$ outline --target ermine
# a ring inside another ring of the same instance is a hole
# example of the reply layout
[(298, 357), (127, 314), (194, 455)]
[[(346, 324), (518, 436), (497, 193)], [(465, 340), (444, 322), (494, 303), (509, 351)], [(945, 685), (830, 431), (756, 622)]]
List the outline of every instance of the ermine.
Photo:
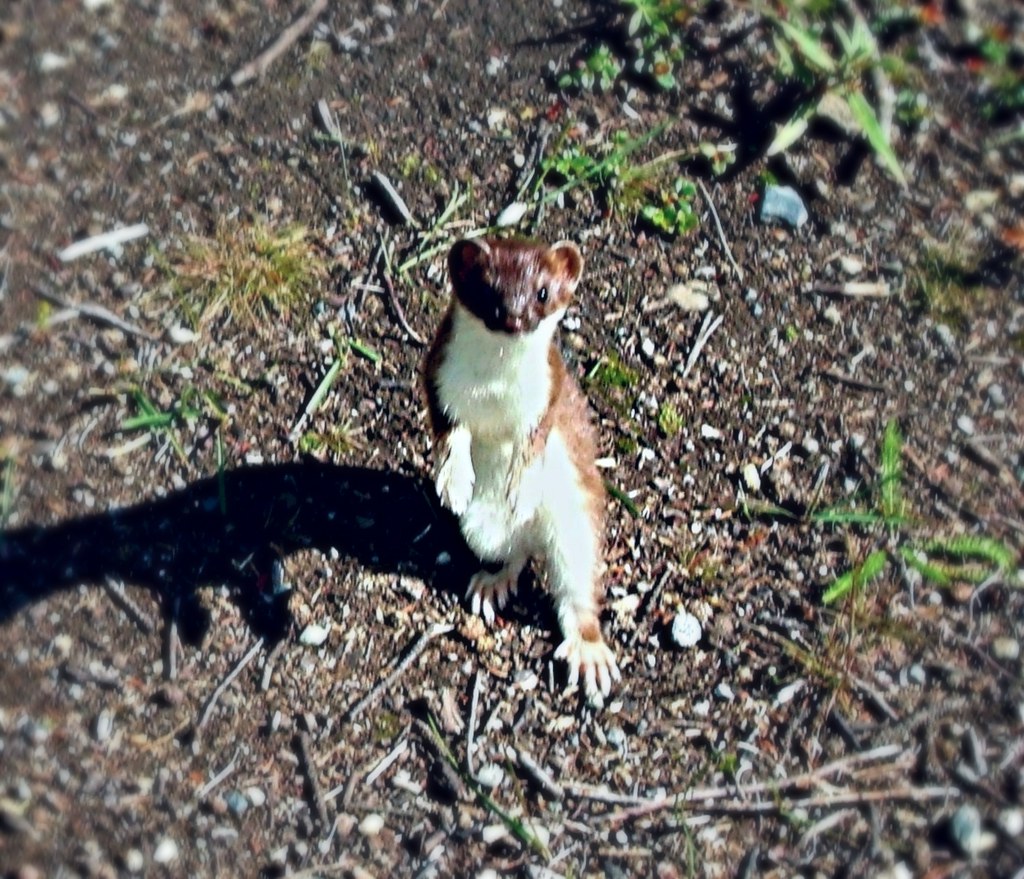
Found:
[(602, 636), (599, 619), (603, 549), (605, 492), (595, 461), (596, 445), (585, 397), (567, 369), (553, 337), (581, 278), (584, 259), (571, 241), (550, 246), (523, 240), (481, 239), (459, 241), (450, 249), (448, 264), (454, 294), (425, 360), (424, 383), (436, 465), (435, 485), (441, 502), (457, 516), (467, 544), (486, 566), (471, 579), (468, 594), (472, 609), (490, 623), (508, 601), (528, 560), (544, 561), (563, 639), (555, 654), (568, 663), (570, 687), (583, 680), (588, 697), (609, 693), (612, 681), (621, 679), (615, 658)]

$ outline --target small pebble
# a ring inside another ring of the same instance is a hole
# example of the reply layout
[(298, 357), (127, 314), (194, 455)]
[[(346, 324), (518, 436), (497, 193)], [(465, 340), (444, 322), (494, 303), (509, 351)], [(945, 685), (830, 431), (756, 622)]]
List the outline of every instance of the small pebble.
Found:
[(153, 855), (153, 859), (155, 863), (163, 865), (169, 864), (177, 860), (179, 853), (179, 849), (177, 844), (172, 838), (163, 838), (157, 845)]
[(167, 337), (173, 344), (180, 345), (184, 345), (192, 343), (199, 339), (199, 334), (188, 328), (180, 325), (176, 325), (167, 329)]
[(701, 437), (705, 439), (719, 440), (723, 437), (721, 431), (707, 423), (701, 425), (700, 431)]
[(124, 860), (124, 865), (127, 871), (131, 873), (141, 873), (145, 865), (144, 855), (137, 849), (130, 849), (125, 853)]
[(380, 814), (372, 813), (364, 817), (358, 827), (360, 833), (366, 837), (372, 837), (378, 835), (383, 828), (385, 823), (384, 819)]
[(1005, 407), (1006, 403), (1005, 395), (1001, 385), (997, 383), (990, 384), (986, 391), (988, 397), (993, 406), (1000, 408)]
[(266, 794), (260, 787), (252, 786), (245, 789), (243, 792), (246, 798), (252, 806), (257, 808), (263, 805), (266, 801)]
[(102, 709), (96, 717), (93, 730), (95, 739), (99, 742), (106, 742), (110, 738), (113, 728), (113, 715), (108, 709)]
[(762, 222), (774, 220), (779, 220), (791, 226), (798, 228), (807, 222), (809, 214), (799, 194), (796, 190), (788, 186), (769, 185), (765, 189), (761, 205), (760, 216)]
[(910, 681), (920, 686), (926, 685), (927, 680), (927, 675), (926, 671), (922, 665), (918, 663), (913, 663), (908, 670), (908, 677)]
[(513, 202), (501, 211), (495, 221), (495, 225), (500, 228), (517, 225), (524, 217), (528, 209), (528, 204), (521, 202)]
[(756, 465), (748, 462), (743, 468), (742, 473), (744, 482), (748, 490), (755, 493), (759, 491), (761, 487), (760, 473)]
[(671, 636), (674, 642), (683, 649), (695, 646), (700, 640), (702, 636), (702, 628), (700, 623), (694, 615), (684, 611), (679, 611), (672, 622)]
[(707, 310), (709, 303), (709, 299), (703, 288), (702, 282), (693, 282), (689, 284), (676, 284), (669, 287), (667, 294), (669, 299), (684, 311), (693, 311), (698, 312)]
[(736, 698), (734, 692), (729, 684), (725, 682), (721, 682), (714, 688), (714, 695), (721, 700), (729, 702), (733, 701)]
[(951, 329), (946, 324), (937, 324), (934, 329), (935, 334), (943, 348), (949, 353), (955, 355), (957, 352), (957, 346), (955, 337)]
[(1005, 636), (1000, 636), (993, 639), (991, 646), (991, 650), (993, 657), (1001, 661), (1011, 662), (1017, 660), (1020, 654), (1020, 649), (1019, 642), (1013, 638)]
[(476, 775), (476, 780), (482, 786), (488, 789), (493, 789), (499, 786), (504, 779), (505, 775), (504, 770), (496, 764), (490, 763), (480, 767)]
[(304, 629), (299, 638), (300, 643), (305, 646), (317, 647), (322, 645), (328, 638), (330, 631), (330, 625), (323, 626), (316, 624), (310, 624)]
[(973, 857), (991, 848), (995, 843), (995, 838), (993, 834), (982, 830), (981, 816), (979, 810), (973, 805), (968, 803), (960, 806), (949, 818), (949, 832), (954, 843), (963, 854), (969, 857)]
[(1020, 836), (1024, 830), (1024, 810), (1016, 807), (1010, 807), (1001, 811), (998, 817), (998, 823), (1000, 827), (1007, 836), (1013, 837)]
[(236, 790), (232, 790), (227, 793), (224, 798), (228, 809), (235, 817), (241, 817), (249, 807), (249, 802), (244, 794)]
[(967, 414), (962, 414), (956, 420), (956, 426), (961, 432), (967, 435), (973, 435), (975, 432), (975, 426), (973, 421)]

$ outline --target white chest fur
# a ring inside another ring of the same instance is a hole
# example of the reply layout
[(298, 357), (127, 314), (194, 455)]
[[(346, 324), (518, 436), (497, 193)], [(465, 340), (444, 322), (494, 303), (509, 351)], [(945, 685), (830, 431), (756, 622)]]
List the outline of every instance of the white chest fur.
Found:
[(543, 417), (549, 403), (551, 377), (548, 365), (548, 352), (556, 328), (564, 312), (560, 311), (549, 316), (531, 333), (507, 335), (490, 331), (460, 305), (456, 303), (451, 336), (437, 375), (437, 390), (441, 407), (454, 423), (465, 426), (477, 438), (492, 438), (513, 441), (526, 438)]

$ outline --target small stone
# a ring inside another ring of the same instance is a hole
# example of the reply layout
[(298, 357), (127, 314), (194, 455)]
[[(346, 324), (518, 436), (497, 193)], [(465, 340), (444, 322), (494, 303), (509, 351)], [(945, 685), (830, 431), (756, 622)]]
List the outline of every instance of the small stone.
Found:
[(939, 323), (934, 328), (934, 332), (940, 343), (950, 354), (955, 355), (957, 351), (956, 339), (951, 329), (947, 325)]
[(1016, 807), (1011, 807), (1002, 810), (999, 814), (998, 821), (999, 826), (1007, 836), (1012, 837), (1020, 836), (1024, 831), (1024, 810)]
[(199, 339), (199, 334), (184, 326), (180, 325), (171, 326), (167, 331), (167, 337), (173, 344), (180, 345), (184, 345), (192, 343)]
[(953, 842), (962, 853), (969, 857), (973, 857), (991, 848), (995, 843), (994, 835), (982, 830), (981, 815), (976, 807), (968, 803), (960, 806), (950, 817), (948, 827)]
[(1011, 637), (1005, 636), (1000, 636), (993, 639), (991, 646), (991, 651), (994, 658), (1001, 661), (1010, 662), (1017, 660), (1020, 654), (1020, 646), (1018, 641)]
[(384, 827), (385, 821), (380, 814), (372, 813), (365, 816), (358, 826), (359, 832), (365, 837), (373, 837), (379, 834)]
[(759, 471), (756, 465), (749, 462), (743, 466), (742, 474), (744, 482), (748, 490), (752, 492), (758, 492), (761, 487), (761, 480)]
[(714, 688), (714, 695), (719, 699), (723, 701), (732, 702), (735, 698), (734, 692), (729, 684), (725, 682), (721, 682)]
[(267, 799), (264, 791), (260, 787), (252, 786), (246, 788), (243, 792), (246, 798), (252, 806), (258, 808), (264, 805)]
[(249, 807), (249, 802), (244, 794), (236, 790), (232, 790), (227, 793), (224, 798), (228, 809), (235, 817), (241, 817)]
[(124, 865), (126, 870), (131, 873), (139, 873), (143, 871), (145, 865), (145, 861), (143, 853), (137, 849), (129, 849), (124, 856)]
[(481, 838), (485, 845), (492, 845), (507, 836), (507, 828), (502, 824), (492, 824), (483, 828), (481, 832)]
[(641, 350), (644, 356), (649, 359), (653, 359), (656, 349), (654, 342), (648, 337), (644, 337), (641, 342)]
[(956, 426), (964, 434), (969, 436), (975, 434), (975, 425), (970, 416), (963, 414), (956, 419)]
[(913, 663), (908, 670), (908, 679), (915, 684), (923, 687), (927, 681), (927, 675), (926, 671), (922, 665), (918, 663)]
[(672, 624), (671, 633), (672, 640), (680, 647), (687, 648), (695, 646), (700, 640), (702, 636), (702, 628), (700, 623), (694, 615), (688, 612), (681, 611), (676, 614)]
[(102, 743), (109, 740), (113, 729), (113, 714), (108, 709), (104, 709), (99, 712), (96, 718), (93, 729), (94, 736), (97, 741)]
[(700, 434), (703, 439), (720, 440), (723, 436), (720, 430), (708, 424), (705, 423), (701, 425)]
[(164, 837), (157, 845), (153, 854), (153, 859), (155, 863), (163, 865), (169, 864), (177, 860), (179, 853), (179, 849), (177, 844), (173, 839)]
[(314, 623), (307, 626), (300, 635), (299, 640), (302, 645), (316, 647), (321, 646), (327, 639), (330, 633), (330, 624), (323, 626)]
[(852, 255), (843, 255), (839, 257), (840, 266), (844, 272), (849, 275), (854, 276), (862, 272), (864, 268), (864, 264), (862, 260)]
[(503, 769), (496, 764), (490, 763), (480, 767), (476, 775), (476, 780), (482, 786), (488, 789), (493, 789), (499, 786), (505, 778), (505, 773)]
[(1006, 399), (1005, 394), (1001, 385), (997, 383), (993, 383), (986, 388), (986, 393), (991, 404), (998, 408), (1003, 408), (1006, 404)]
[(809, 216), (806, 208), (799, 194), (796, 190), (788, 186), (769, 185), (765, 189), (762, 201), (760, 215), (762, 222), (774, 220), (780, 220), (788, 225), (798, 228), (807, 222)]
[(527, 212), (528, 208), (528, 204), (521, 202), (513, 202), (501, 211), (495, 221), (495, 225), (500, 228), (517, 225), (523, 218)]

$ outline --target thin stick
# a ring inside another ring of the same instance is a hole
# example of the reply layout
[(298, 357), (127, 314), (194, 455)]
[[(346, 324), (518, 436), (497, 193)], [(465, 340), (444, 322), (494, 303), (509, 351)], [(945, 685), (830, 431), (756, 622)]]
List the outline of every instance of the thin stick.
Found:
[(373, 784), (383, 773), (387, 771), (408, 748), (408, 738), (403, 738), (392, 750), (389, 754), (379, 761), (377, 765), (369, 772), (364, 780), (364, 785), (369, 786)]
[(884, 392), (888, 389), (879, 384), (858, 379), (835, 370), (823, 370), (821, 373), (822, 376), (855, 389), (870, 392)]
[(813, 291), (824, 294), (845, 296), (855, 298), (885, 298), (891, 296), (891, 290), (888, 283), (884, 281), (850, 281), (840, 284), (819, 283), (814, 285)]
[(74, 243), (58, 252), (57, 257), (63, 262), (69, 262), (81, 256), (101, 250), (112, 248), (149, 234), (149, 227), (144, 223), (138, 223), (130, 226), (122, 227), (92, 236)]
[(688, 358), (682, 376), (685, 379), (689, 374), (698, 359), (703, 348), (714, 332), (721, 324), (725, 316), (720, 314), (717, 318), (713, 318), (712, 312), (708, 312), (705, 317), (700, 331)]
[(178, 643), (177, 622), (180, 606), (180, 596), (176, 593), (171, 601), (170, 610), (165, 631), (164, 656), (164, 679), (173, 683), (177, 677), (177, 647)]
[(150, 341), (156, 341), (158, 337), (126, 321), (104, 307), (90, 303), (76, 303), (65, 300), (43, 284), (36, 283), (29, 288), (39, 297), (55, 305), (101, 324), (112, 326), (128, 334), (138, 336)]
[(114, 603), (146, 634), (152, 634), (154, 630), (153, 622), (149, 617), (124, 591), (124, 584), (107, 575), (104, 580), (103, 587)]
[(432, 639), (446, 634), (454, 629), (454, 625), (436, 623), (421, 634), (406, 654), (386, 677), (373, 686), (369, 692), (346, 712), (343, 718), (347, 721), (352, 721), (380, 696), (415, 660), (423, 651)]
[[(778, 793), (789, 790), (808, 787), (840, 772), (852, 770), (860, 764), (903, 756), (903, 747), (894, 743), (836, 760), (809, 772), (772, 782), (753, 783), (744, 787), (744, 793), (750, 795), (768, 793)], [(653, 799), (645, 797), (618, 794), (606, 789), (577, 784), (567, 784), (564, 789), (569, 796), (617, 805), (652, 806), (667, 808), (670, 804), (722, 799), (734, 796), (737, 789), (733, 786), (696, 789)]]
[(311, 755), (311, 741), (307, 732), (301, 731), (296, 736), (297, 750), (301, 769), (306, 778), (312, 802), (311, 806), (318, 825), (322, 828), (330, 826), (326, 806), (318, 778), (316, 767)]
[(706, 813), (735, 815), (754, 814), (788, 813), (798, 807), (803, 809), (844, 807), (874, 803), (898, 801), (921, 802), (933, 799), (956, 798), (963, 795), (959, 788), (948, 786), (926, 786), (876, 790), (843, 792), (793, 800), (752, 802), (746, 801), (693, 802), (684, 800), (636, 806), (603, 815), (590, 815), (590, 823), (601, 822), (619, 823), (665, 809), (697, 811)]
[(237, 759), (237, 751), (225, 768), (220, 771), (212, 778), (198, 789), (196, 793), (196, 799), (200, 800), (204, 799), (207, 795), (235, 771)]
[(215, 690), (205, 705), (197, 726), (197, 731), (203, 728), (209, 718), (213, 708), (222, 694), (252, 660), (263, 646), (263, 638), (260, 637)]
[(407, 321), (404, 311), (399, 301), (391, 278), (386, 268), (383, 268), (381, 275), (381, 279), (384, 290), (388, 296), (388, 300), (402, 329), (412, 340), (416, 344), (421, 347), (425, 346), (425, 342)]
[(269, 689), (277, 658), (284, 649), (285, 642), (282, 638), (271, 650), (266, 659), (260, 686), (261, 690), (265, 692)]
[(314, 0), (309, 9), (283, 30), (276, 40), (254, 59), (233, 73), (228, 81), (232, 87), (237, 88), (264, 74), (269, 67), (308, 30), (327, 7), (329, 0)]
[(474, 677), (469, 716), (467, 726), (466, 755), (466, 770), (471, 777), (475, 776), (473, 765), (473, 752), (476, 729), (476, 721), (481, 681), (481, 672), (477, 670)]
[(707, 203), (715, 224), (719, 237), (720, 242), (727, 258), (741, 283), (744, 281), (744, 275), (734, 258), (716, 209), (708, 190), (702, 180), (697, 180), (698, 184)]
[(524, 751), (510, 748), (511, 755), (551, 800), (562, 800), (565, 796), (565, 792), (559, 784), (553, 779), (549, 773), (533, 760), (531, 756)]

